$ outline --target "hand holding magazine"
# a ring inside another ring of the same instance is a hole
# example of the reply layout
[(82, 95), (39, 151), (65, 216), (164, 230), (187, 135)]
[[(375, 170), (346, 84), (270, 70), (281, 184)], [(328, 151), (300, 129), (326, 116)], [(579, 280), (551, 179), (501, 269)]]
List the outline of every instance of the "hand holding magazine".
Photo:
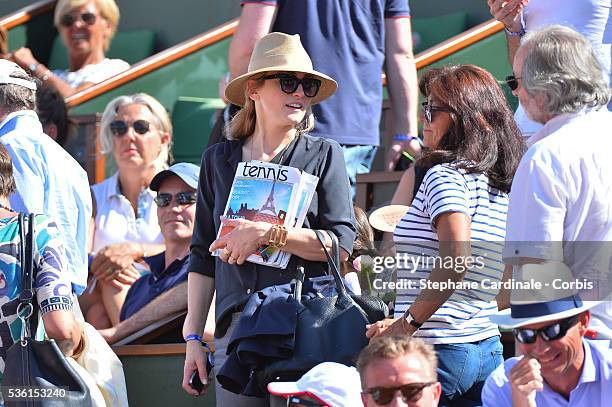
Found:
[[(225, 219), (244, 219), (256, 222), (267, 222), (274, 225), (278, 224), (287, 227), (301, 227), (311, 202), (319, 178), (295, 168), (287, 166), (252, 160), (254, 161), (239, 163), (236, 172), (224, 213)], [(290, 254), (273, 247), (262, 247), (246, 259), (250, 262), (279, 268), (286, 268), (290, 258)], [(217, 238), (229, 233), (233, 228), (222, 223)], [(212, 255), (219, 256), (222, 250), (216, 250)]]

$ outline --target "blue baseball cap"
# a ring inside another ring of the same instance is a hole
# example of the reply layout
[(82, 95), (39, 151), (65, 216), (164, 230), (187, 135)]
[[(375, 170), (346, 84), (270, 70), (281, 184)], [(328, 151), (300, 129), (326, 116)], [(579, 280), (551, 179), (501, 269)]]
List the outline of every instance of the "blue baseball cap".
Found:
[(197, 189), (200, 170), (200, 167), (191, 163), (176, 163), (167, 169), (162, 171), (155, 175), (150, 184), (150, 189), (157, 192), (159, 189), (162, 183), (168, 176), (173, 175), (177, 176), (193, 189)]

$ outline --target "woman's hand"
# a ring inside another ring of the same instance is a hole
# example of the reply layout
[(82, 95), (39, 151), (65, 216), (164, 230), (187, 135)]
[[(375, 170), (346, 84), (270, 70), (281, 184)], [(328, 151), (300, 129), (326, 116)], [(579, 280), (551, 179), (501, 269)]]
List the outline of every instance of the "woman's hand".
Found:
[(22, 47), (12, 52), (12, 57), (13, 61), (23, 68), (28, 70), (32, 64), (38, 64), (38, 61), (34, 57), (30, 49)]
[(372, 339), (382, 336), (400, 336), (411, 335), (414, 333), (414, 329), (410, 329), (411, 326), (406, 322), (404, 318), (399, 318), (395, 319), (385, 319), (366, 326), (367, 330), (366, 335), (367, 338)]
[(116, 274), (120, 271), (128, 269), (134, 262), (142, 257), (142, 245), (134, 244), (119, 243), (109, 245), (100, 250), (95, 256), (91, 265), (91, 273), (97, 278), (101, 280), (107, 280), (110, 274)]
[[(186, 358), (184, 366), (184, 374), (182, 384), (182, 388), (189, 394), (195, 396), (205, 395), (210, 382), (207, 374), (206, 365), (206, 353), (204, 348), (199, 341), (191, 340), (186, 343)], [(204, 386), (202, 391), (199, 393), (188, 384), (191, 376), (196, 369), (198, 371), (200, 379)]]
[(228, 233), (214, 241), (209, 248), (210, 253), (218, 249), (223, 249), (219, 259), (230, 264), (243, 265), (247, 257), (254, 253), (260, 246), (265, 245), (268, 241), (267, 235), (272, 226), (269, 222), (255, 222), (243, 219), (222, 219), (222, 227), (232, 227), (233, 229)]

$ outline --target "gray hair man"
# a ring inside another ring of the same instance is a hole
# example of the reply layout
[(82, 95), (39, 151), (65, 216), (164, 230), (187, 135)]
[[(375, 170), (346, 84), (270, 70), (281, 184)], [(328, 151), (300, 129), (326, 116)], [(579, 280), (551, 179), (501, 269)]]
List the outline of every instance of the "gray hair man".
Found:
[(6, 147), (13, 161), (15, 179), (17, 187), (16, 193), (9, 197), (11, 208), (16, 211), (48, 214), (58, 222), (58, 227), (64, 238), (73, 288), (76, 294), (80, 294), (86, 286), (87, 272), (87, 254), (86, 247), (88, 222), (91, 217), (92, 205), (87, 174), (79, 164), (51, 138), (45, 135), (38, 117), (34, 110), (36, 106), (36, 82), (17, 64), (0, 58), (0, 140)]
[(609, 299), (610, 245), (612, 237), (612, 161), (609, 156), (610, 134), (612, 127), (612, 114), (606, 109), (610, 96), (610, 89), (591, 45), (582, 35), (567, 27), (551, 26), (525, 36), (514, 60), (513, 69), (517, 88), (513, 91), (532, 119), (545, 126), (531, 137), (531, 145), (519, 165), (513, 181), (507, 218), (504, 260), (516, 266), (550, 260), (563, 262), (569, 265), (576, 278), (588, 277), (598, 292), (581, 293), (585, 299), (595, 300), (608, 299), (593, 309), (592, 329), (596, 330), (599, 338), (609, 338), (612, 333), (612, 303)]

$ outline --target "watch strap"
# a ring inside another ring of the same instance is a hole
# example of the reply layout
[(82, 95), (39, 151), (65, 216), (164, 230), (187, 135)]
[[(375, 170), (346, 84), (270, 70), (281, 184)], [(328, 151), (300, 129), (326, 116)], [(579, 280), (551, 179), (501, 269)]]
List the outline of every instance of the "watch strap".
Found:
[(404, 317), (408, 323), (418, 329), (420, 329), (423, 325), (423, 323), (418, 323), (410, 313), (409, 310), (407, 310), (404, 315)]

